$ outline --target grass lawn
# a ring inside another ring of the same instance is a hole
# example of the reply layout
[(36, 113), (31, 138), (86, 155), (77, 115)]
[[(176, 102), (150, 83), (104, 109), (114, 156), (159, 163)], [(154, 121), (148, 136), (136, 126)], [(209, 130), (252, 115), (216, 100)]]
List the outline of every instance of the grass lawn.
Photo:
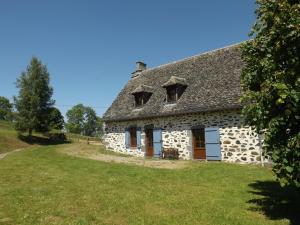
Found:
[(79, 142), (79, 143), (75, 141), (72, 145), (69, 145), (63, 148), (60, 148), (66, 153), (72, 151), (73, 155), (76, 155), (80, 157), (85, 158), (85, 156), (89, 156), (95, 154), (100, 154), (116, 156), (129, 157), (133, 157), (130, 155), (121, 153), (112, 151), (113, 150), (107, 150), (102, 144), (100, 145), (86, 144), (88, 143)]
[(232, 225), (237, 224), (299, 224), (299, 198), (292, 190), (280, 189), (279, 184), (275, 182), (270, 169), (255, 166), (218, 163), (199, 163), (191, 162), (190, 168), (173, 170), (148, 168), (140, 166), (102, 162), (70, 156), (63, 153), (62, 148), (68, 147), (73, 144), (34, 147), (10, 155), (0, 161), (0, 224), (21, 224), (30, 225), (43, 224), (47, 225), (54, 224), (76, 224), (80, 225), (91, 224), (189, 224), (209, 224), (213, 225), (222, 224)]

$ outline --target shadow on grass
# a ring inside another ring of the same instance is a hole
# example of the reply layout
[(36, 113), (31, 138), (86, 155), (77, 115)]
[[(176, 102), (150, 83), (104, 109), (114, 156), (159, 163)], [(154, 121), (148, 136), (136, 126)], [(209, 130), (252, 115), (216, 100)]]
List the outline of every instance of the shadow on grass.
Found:
[(47, 145), (55, 145), (67, 143), (71, 143), (69, 141), (61, 139), (55, 139), (47, 137), (37, 136), (30, 136), (19, 134), (18, 133), (18, 138), (24, 142), (28, 143), (29, 144)]
[(272, 181), (257, 181), (248, 185), (254, 190), (249, 191), (257, 197), (248, 201), (252, 205), (250, 209), (254, 211), (262, 211), (266, 216), (272, 220), (288, 219), (291, 225), (300, 225), (300, 195), (294, 188), (288, 187), (282, 188), (278, 182)]

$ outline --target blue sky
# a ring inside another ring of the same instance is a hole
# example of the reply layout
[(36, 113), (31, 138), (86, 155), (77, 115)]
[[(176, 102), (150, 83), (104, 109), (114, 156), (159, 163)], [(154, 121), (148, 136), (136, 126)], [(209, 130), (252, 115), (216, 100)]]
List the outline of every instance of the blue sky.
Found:
[(15, 82), (20, 73), (25, 70), (32, 56), (36, 56), (46, 64), (51, 75), (51, 84), (54, 89), (54, 97), (57, 107), (64, 113), (74, 105), (80, 103), (94, 107), (98, 115), (102, 115), (129, 79), (135, 68), (135, 62), (141, 60), (147, 63), (147, 67), (153, 67), (203, 52), (222, 47), (249, 39), (248, 34), (255, 20), (255, 0), (166, 0), (85, 0), (1, 0), (0, 5), (0, 95), (10, 98), (17, 93)]

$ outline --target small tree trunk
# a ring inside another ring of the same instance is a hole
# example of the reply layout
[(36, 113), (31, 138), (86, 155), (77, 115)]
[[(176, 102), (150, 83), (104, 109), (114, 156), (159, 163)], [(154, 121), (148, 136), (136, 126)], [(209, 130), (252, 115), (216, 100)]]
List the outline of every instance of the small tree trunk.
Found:
[(28, 132), (30, 138), (32, 135), (32, 129), (29, 129)]

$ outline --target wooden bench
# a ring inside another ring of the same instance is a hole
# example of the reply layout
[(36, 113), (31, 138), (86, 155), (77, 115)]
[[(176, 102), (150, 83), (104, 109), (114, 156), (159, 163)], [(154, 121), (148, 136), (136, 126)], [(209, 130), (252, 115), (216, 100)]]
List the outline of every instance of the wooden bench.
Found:
[(178, 149), (172, 148), (163, 148), (162, 153), (162, 158), (165, 159), (179, 159), (179, 154)]

